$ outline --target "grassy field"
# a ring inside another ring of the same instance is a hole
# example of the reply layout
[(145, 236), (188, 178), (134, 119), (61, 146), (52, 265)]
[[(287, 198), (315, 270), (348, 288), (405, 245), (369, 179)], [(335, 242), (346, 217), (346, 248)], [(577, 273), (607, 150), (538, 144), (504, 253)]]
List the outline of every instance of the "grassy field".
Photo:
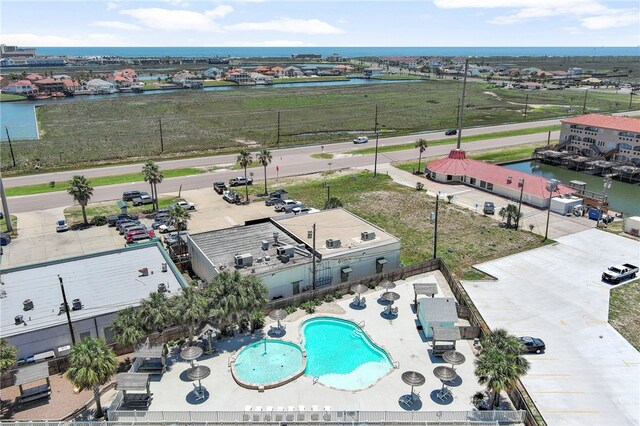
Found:
[(11, 101), (24, 100), (27, 98), (24, 96), (15, 94), (5, 93), (0, 93), (0, 102), (5, 101)]
[[(15, 215), (11, 215), (10, 217), (13, 229), (12, 233), (10, 233), (11, 238), (16, 238), (18, 235), (18, 228), (17, 224), (18, 224), (17, 218)], [(1, 219), (3, 220), (0, 220), (0, 232), (2, 232), (6, 233), (7, 232), (7, 228), (5, 219)]]
[[(33, 185), (13, 187), (6, 188), (5, 191), (7, 196), (29, 195), (41, 193), (60, 191), (65, 191), (68, 185), (67, 181), (57, 182), (53, 182)], [(90, 184), (94, 187), (133, 182), (139, 182), (144, 181), (142, 173), (126, 174), (93, 178), (89, 179)], [(199, 174), (204, 172), (204, 170), (195, 168), (186, 168), (182, 169), (162, 170), (164, 178), (169, 178)]]
[[(251, 142), (268, 147), (276, 146), (279, 111), (280, 115), (280, 146), (297, 145), (320, 141), (327, 143), (351, 138), (345, 131), (355, 131), (373, 137), (375, 108), (378, 104), (378, 122), (382, 129), (398, 135), (421, 131), (454, 127), (461, 82), (452, 80), (428, 80), (430, 81), (387, 84), (284, 88), (260, 90), (245, 88), (217, 92), (183, 91), (172, 93), (50, 104), (36, 109), (41, 137), (39, 141), (15, 141), (14, 150), (19, 168), (32, 170), (36, 158), (41, 170), (51, 170), (75, 164), (95, 164), (120, 161), (134, 157), (140, 160), (213, 153), (245, 146)], [(522, 115), (526, 93), (517, 90), (491, 89), (479, 82), (468, 85), (468, 94), (465, 112), (465, 125), (472, 126), (537, 120), (582, 112), (583, 93), (575, 91), (542, 91), (529, 93), (529, 105), (550, 105), (554, 107), (532, 109), (525, 119)], [(605, 93), (591, 93), (588, 102), (588, 111), (609, 112), (627, 110), (629, 97)], [(2, 151), (2, 171), (11, 173), (9, 155)], [(160, 155), (160, 138), (158, 118), (162, 118), (164, 153)], [(634, 109), (640, 105), (640, 99), (636, 99)]]
[(350, 79), (345, 76), (323, 76), (319, 77), (282, 77), (273, 79), (273, 84), (303, 83), (313, 82), (334, 81), (347, 81)]
[(609, 309), (609, 323), (630, 343), (640, 352), (640, 280), (635, 280), (611, 290)]
[(333, 154), (327, 153), (317, 153), (315, 154), (311, 154), (312, 159), (313, 158), (320, 159), (331, 159), (335, 156)]
[[(331, 186), (331, 196), (339, 198), (347, 209), (382, 228), (401, 239), (401, 259), (404, 264), (411, 264), (432, 258), (433, 236), (433, 225), (429, 223), (428, 213), (435, 210), (435, 199), (422, 192), (396, 184), (387, 175), (378, 175), (375, 179), (371, 173), (364, 172), (335, 177), (329, 176), (308, 181), (286, 185), (292, 199), (300, 200), (311, 207), (322, 208), (326, 200), (327, 192), (322, 184), (326, 180)], [(467, 276), (473, 271), (471, 265), (517, 252), (542, 246), (542, 238), (529, 232), (508, 230), (500, 227), (497, 221), (469, 212), (451, 204), (441, 203), (439, 208), (438, 241), (438, 257), (443, 258), (458, 277)], [(281, 181), (283, 187), (286, 181)]]

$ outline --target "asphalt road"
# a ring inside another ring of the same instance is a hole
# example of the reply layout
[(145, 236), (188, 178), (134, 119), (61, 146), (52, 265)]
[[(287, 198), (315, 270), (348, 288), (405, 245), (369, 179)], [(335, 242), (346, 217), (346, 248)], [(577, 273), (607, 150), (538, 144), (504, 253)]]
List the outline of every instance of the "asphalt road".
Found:
[[(267, 179), (287, 177), (353, 167), (368, 167), (373, 169), (374, 155), (347, 155), (345, 151), (374, 146), (375, 140), (370, 140), (367, 144), (339, 143), (322, 146), (318, 145), (272, 150), (273, 160), (267, 171)], [(137, 172), (141, 170), (142, 164), (127, 165), (9, 178), (4, 179), (5, 187), (19, 186), (52, 181), (61, 181), (70, 179), (73, 174), (82, 174), (89, 178), (93, 177)], [(159, 193), (177, 193), (180, 188), (187, 190), (211, 187), (214, 180), (226, 181), (232, 177), (242, 175), (243, 171), (222, 169), (212, 172), (189, 176), (166, 179), (158, 186)], [(9, 198), (9, 207), (11, 214), (67, 206), (73, 204), (72, 198), (64, 192), (47, 193)], [(546, 141), (547, 132), (529, 135), (492, 139), (462, 144), (463, 149), (469, 152)], [(223, 155), (223, 156), (182, 159), (159, 162), (161, 169), (171, 169), (187, 167), (205, 167), (231, 165), (235, 163), (235, 155)], [(122, 191), (136, 189), (149, 191), (148, 184), (141, 182), (96, 187), (91, 201), (96, 202), (121, 199)], [(560, 120), (545, 120), (536, 122), (512, 124), (469, 129), (463, 130), (463, 135), (483, 134), (510, 130), (559, 124)], [(442, 132), (427, 133), (380, 139), (379, 147), (414, 142), (419, 136), (429, 141), (445, 138)], [(378, 164), (417, 159), (417, 150), (404, 150), (378, 154)], [(424, 156), (445, 156), (455, 146), (456, 136), (451, 136), (452, 144), (428, 148)], [(264, 178), (264, 168), (259, 167), (249, 169), (257, 186)], [(311, 158), (311, 154), (323, 152), (337, 154), (332, 160)], [(551, 137), (556, 139), (560, 132), (552, 132)], [(276, 174), (276, 167), (280, 170)]]

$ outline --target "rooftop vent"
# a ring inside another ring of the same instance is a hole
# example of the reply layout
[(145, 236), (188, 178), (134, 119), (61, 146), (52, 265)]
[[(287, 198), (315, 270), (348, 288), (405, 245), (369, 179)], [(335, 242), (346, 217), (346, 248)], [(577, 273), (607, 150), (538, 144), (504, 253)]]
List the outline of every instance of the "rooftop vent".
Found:
[(161, 266), (161, 271), (164, 273), (166, 273), (168, 269), (168, 267), (167, 263), (162, 263)]
[(261, 242), (261, 246), (262, 250), (267, 251), (269, 248), (269, 244), (268, 240), (262, 240)]
[(138, 270), (141, 275), (139, 276), (148, 276), (149, 274), (148, 268), (146, 267), (145, 267)]
[(162, 293), (167, 292), (167, 288), (165, 283), (159, 283), (158, 286), (158, 293)]
[(278, 246), (278, 239), (279, 235), (278, 232), (273, 232), (274, 245)]
[(247, 253), (243, 254), (236, 254), (234, 257), (235, 266), (238, 267), (247, 267), (252, 265), (253, 263), (253, 257), (250, 253)]
[(23, 309), (24, 311), (28, 311), (34, 309), (34, 305), (32, 300), (30, 299), (26, 299), (23, 303)]
[(327, 239), (326, 242), (326, 247), (329, 248), (339, 248), (341, 245), (341, 241), (338, 239)]
[(59, 312), (58, 315), (59, 315), (66, 312), (67, 311), (65, 303), (61, 303), (59, 308)]
[(371, 231), (364, 231), (362, 232), (361, 233), (361, 237), (362, 241), (367, 241), (374, 240), (376, 237), (375, 232)]
[(15, 323), (15, 325), (19, 325), (23, 323), (24, 321), (23, 317), (22, 315), (18, 315), (14, 317)]
[(282, 263), (288, 263), (290, 259), (290, 256), (287, 254), (283, 254), (279, 256)]
[(307, 238), (309, 239), (313, 238), (313, 230), (308, 230), (307, 233)]
[(81, 308), (83, 307), (81, 302), (80, 299), (73, 299), (72, 306), (72, 310), (75, 311), (83, 309)]

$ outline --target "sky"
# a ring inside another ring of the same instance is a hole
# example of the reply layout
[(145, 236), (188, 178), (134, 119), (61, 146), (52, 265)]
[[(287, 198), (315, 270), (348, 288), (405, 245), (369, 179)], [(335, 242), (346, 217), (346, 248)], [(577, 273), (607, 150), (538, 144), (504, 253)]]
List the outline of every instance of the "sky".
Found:
[(334, 1), (300, 0), (292, 1), (250, 0), (146, 0), (140, 1), (118, 0), (75, 0), (67, 1), (1, 0), (0, 5), (0, 42), (7, 45), (30, 46), (230, 46), (236, 47), (295, 46), (552, 46), (640, 46), (640, 3), (636, 0), (609, 1), (605, 0), (428, 0), (414, 1), (368, 0)]

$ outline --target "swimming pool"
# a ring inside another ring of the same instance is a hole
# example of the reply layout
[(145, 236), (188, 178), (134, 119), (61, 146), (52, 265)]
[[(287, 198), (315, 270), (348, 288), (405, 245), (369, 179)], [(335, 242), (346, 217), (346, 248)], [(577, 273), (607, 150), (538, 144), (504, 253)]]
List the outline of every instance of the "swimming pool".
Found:
[(252, 343), (241, 350), (236, 359), (231, 365), (233, 377), (239, 385), (252, 389), (263, 387), (267, 389), (279, 386), (293, 380), (303, 374), (306, 363), (305, 353), (300, 346), (290, 342), (269, 339)]
[(302, 331), (307, 358), (307, 363), (305, 375), (318, 378), (318, 382), (333, 388), (352, 391), (365, 389), (374, 384), (390, 371), (393, 366), (388, 354), (382, 349), (374, 344), (358, 325), (350, 321), (335, 318), (321, 317), (305, 321), (302, 326)]

